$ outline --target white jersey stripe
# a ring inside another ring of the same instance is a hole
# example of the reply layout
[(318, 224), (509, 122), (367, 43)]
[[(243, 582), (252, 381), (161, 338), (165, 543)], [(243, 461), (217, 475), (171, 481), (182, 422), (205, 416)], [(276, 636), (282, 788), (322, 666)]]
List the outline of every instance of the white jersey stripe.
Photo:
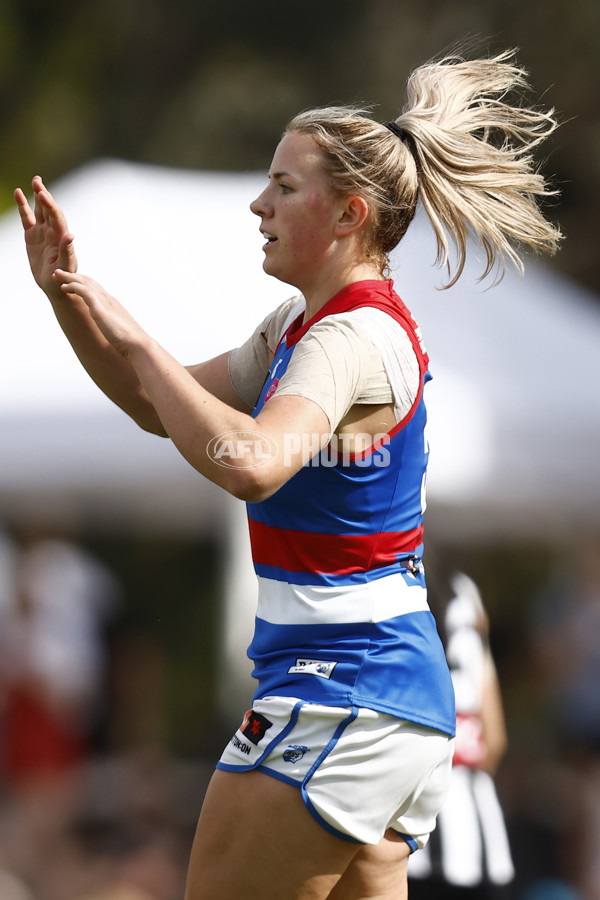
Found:
[(291, 624), (306, 625), (365, 623), (383, 621), (411, 613), (428, 610), (426, 589), (416, 582), (412, 585), (406, 581), (413, 576), (397, 573), (362, 584), (339, 587), (290, 584), (258, 575), (259, 587), (257, 617), (269, 623), (287, 625)]

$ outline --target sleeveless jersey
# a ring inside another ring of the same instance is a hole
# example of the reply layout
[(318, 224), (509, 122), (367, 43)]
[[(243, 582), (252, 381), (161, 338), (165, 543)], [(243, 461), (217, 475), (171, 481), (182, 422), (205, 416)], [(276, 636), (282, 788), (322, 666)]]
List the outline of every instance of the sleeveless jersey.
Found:
[(301, 314), (286, 331), (277, 348), (253, 415), (257, 415), (274, 392), (300, 338), (316, 320), (342, 313), (361, 314), (381, 310), (406, 329), (420, 363), (420, 389), (410, 412), (381, 441), (361, 453), (353, 455), (328, 449), (317, 454), (272, 496), (261, 502), (247, 504), (253, 562), (260, 586), (254, 636), (248, 651), (259, 683), (255, 698), (273, 695), (298, 697), (306, 701), (339, 706), (362, 706), (401, 717), (453, 735), (455, 728), (454, 695), (445, 656), (427, 600), (421, 563), (425, 474), (429, 452), (425, 437), (426, 413), (422, 390), (429, 377), (428, 360), (416, 323), (388, 281), (363, 281), (344, 288), (303, 326)]

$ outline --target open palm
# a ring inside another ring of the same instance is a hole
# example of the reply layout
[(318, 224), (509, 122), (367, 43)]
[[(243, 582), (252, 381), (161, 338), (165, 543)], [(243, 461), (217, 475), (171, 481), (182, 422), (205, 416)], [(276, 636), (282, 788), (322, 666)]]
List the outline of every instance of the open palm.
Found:
[(26, 247), (29, 261), (35, 281), (47, 294), (60, 295), (60, 290), (51, 276), (57, 267), (73, 273), (77, 270), (77, 262), (73, 245), (73, 236), (69, 233), (65, 217), (60, 208), (50, 193), (45, 187), (41, 178), (37, 175), (33, 180), (32, 185), (34, 192), (34, 209), (32, 210), (22, 190), (18, 188), (14, 193), (24, 230)]

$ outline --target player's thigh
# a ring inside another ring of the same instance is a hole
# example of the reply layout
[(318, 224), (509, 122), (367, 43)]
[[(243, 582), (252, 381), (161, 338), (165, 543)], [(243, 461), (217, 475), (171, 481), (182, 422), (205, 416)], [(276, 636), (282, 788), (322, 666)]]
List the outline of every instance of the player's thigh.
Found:
[(377, 845), (364, 845), (356, 854), (340, 879), (330, 893), (327, 900), (367, 900), (371, 898), (378, 900), (406, 900), (408, 895), (407, 882), (408, 859), (411, 851), (405, 840), (392, 829), (388, 829), (385, 835)]
[(269, 900), (324, 900), (361, 846), (332, 836), (316, 822), (307, 810), (297, 788), (259, 772), (232, 773), (216, 770), (209, 786), (202, 809), (191, 855), (185, 900), (232, 900), (242, 895)]

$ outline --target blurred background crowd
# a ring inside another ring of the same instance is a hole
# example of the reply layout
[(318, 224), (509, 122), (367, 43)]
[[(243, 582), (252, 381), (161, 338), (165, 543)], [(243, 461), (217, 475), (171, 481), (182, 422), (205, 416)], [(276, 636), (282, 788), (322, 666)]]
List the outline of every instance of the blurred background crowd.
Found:
[[(223, 595), (221, 571), (226, 555), (214, 540), (75, 532), (72, 525), (41, 529), (29, 523), (4, 531), (0, 545), (0, 891), (3, 900), (175, 900), (182, 896), (186, 860), (202, 796), (215, 761), (239, 712), (239, 705), (224, 709), (218, 607)], [(470, 549), (436, 547), (436, 554), (473, 573), (486, 600), (492, 648), (506, 716), (508, 751), (492, 761), (516, 873), (502, 896), (530, 900), (596, 900), (600, 883), (600, 707), (597, 688), (600, 676), (600, 541), (599, 537), (582, 548), (581, 566), (575, 572), (571, 557), (557, 558), (553, 548), (540, 543), (523, 549), (503, 545)], [(452, 896), (481, 897), (496, 896), (470, 889)]]
[[(187, 505), (184, 526), (177, 522), (177, 510), (151, 528), (105, 516), (99, 520), (75, 491), (64, 504), (54, 484), (23, 495), (0, 488), (0, 900), (180, 900), (188, 852), (202, 796), (217, 756), (252, 692), (243, 672), (237, 684), (228, 679), (229, 665), (250, 634), (230, 639), (236, 625), (223, 612), (225, 600), (252, 576), (230, 551), (238, 526), (225, 528), (220, 512), (194, 527)], [(586, 289), (593, 304), (600, 289), (596, 241), (600, 188), (599, 4), (593, 0), (459, 0), (452, 4), (429, 0), (412, 5), (392, 0), (296, 0), (260, 8), (243, 0), (217, 4), (196, 0), (61, 0), (0, 0), (0, 212), (13, 219), (12, 190), (40, 172), (50, 184), (96, 159), (114, 159), (184, 170), (247, 172), (266, 170), (283, 123), (300, 108), (338, 102), (376, 104), (382, 119), (398, 115), (407, 74), (419, 63), (469, 37), (493, 49), (516, 46), (543, 103), (557, 107), (562, 122), (544, 162), (561, 193), (552, 209), (566, 234), (565, 247), (547, 267)], [(505, 709), (507, 748), (494, 775), (510, 841), (515, 874), (504, 895), (515, 900), (600, 900), (600, 514), (589, 513), (577, 529), (577, 509), (565, 507), (565, 523), (537, 521), (528, 531), (451, 529), (452, 509), (437, 529), (435, 496), (426, 523), (436, 538), (437, 550), (478, 584), (489, 621), (489, 638)], [(10, 298), (3, 297), (3, 330), (10, 331)], [(0, 399), (11, 394), (15, 385), (0, 382)], [(539, 446), (520, 450), (542, 456), (552, 448)], [(177, 222), (161, 221), (160, 229), (176, 229)], [(35, 421), (21, 425), (35, 438)], [(471, 887), (463, 896), (484, 897)], [(598, 470), (582, 474), (597, 482)]]

